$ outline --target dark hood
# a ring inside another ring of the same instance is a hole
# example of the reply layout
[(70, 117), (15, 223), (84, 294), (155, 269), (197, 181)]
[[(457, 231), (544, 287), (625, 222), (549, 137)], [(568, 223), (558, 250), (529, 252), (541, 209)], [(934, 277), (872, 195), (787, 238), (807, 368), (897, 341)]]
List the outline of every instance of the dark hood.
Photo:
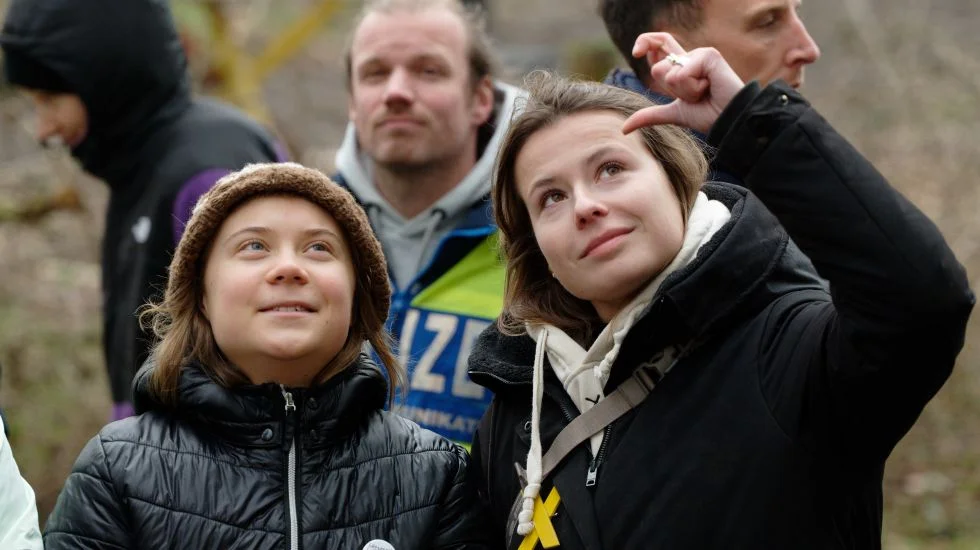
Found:
[[(736, 319), (753, 315), (787, 292), (804, 288), (825, 288), (810, 260), (796, 247), (775, 217), (756, 196), (741, 187), (724, 183), (706, 183), (703, 190), (710, 198), (721, 202), (731, 210), (732, 217), (699, 252), (695, 260), (666, 279), (650, 313), (633, 327), (624, 347), (654, 345), (645, 334), (669, 334), (672, 341), (659, 343), (667, 345), (702, 339)], [(479, 337), (469, 361), (470, 376), (474, 381), (495, 391), (509, 385), (531, 383), (535, 344), (528, 335), (505, 336), (492, 324)], [(650, 330), (653, 325), (670, 330)]]
[[(185, 366), (181, 371), (177, 400), (174, 405), (161, 402), (149, 390), (150, 376), (156, 365), (148, 361), (134, 377), (134, 406), (137, 414), (154, 411), (181, 417), (196, 425), (206, 426), (221, 437), (239, 444), (253, 444), (261, 439), (261, 434), (270, 424), (282, 421), (285, 416), (285, 404), (280, 385), (273, 383), (226, 388), (216, 383), (197, 362)], [(323, 384), (308, 388), (286, 388), (293, 394), (297, 409), (307, 427), (317, 431), (320, 441), (326, 441), (343, 433), (348, 433), (361, 423), (367, 415), (382, 408), (387, 397), (387, 382), (379, 368), (362, 354), (357, 362)]]
[(72, 153), (87, 171), (116, 186), (127, 172), (126, 164), (135, 162), (139, 150), (166, 121), (178, 115), (191, 104), (190, 88), (186, 69), (187, 61), (166, 0), (12, 0), (0, 36), (0, 42), (5, 50), (15, 50), (54, 72), (66, 82), (70, 90), (81, 97), (89, 116), (89, 135)]

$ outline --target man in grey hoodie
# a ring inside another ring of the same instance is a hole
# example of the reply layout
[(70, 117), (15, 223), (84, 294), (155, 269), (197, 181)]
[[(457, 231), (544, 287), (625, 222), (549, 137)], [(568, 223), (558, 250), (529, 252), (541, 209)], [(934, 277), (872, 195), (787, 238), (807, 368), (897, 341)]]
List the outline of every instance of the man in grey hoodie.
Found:
[(388, 326), (397, 340), (400, 360), (408, 366), (408, 393), (396, 406), (397, 412), (438, 433), (467, 446), (490, 399), (490, 394), (467, 378), (467, 358), (477, 335), (499, 315), (504, 289), (504, 269), (495, 250), (496, 227), (490, 217), (488, 198), (495, 155), (521, 91), (493, 79), (495, 61), (480, 16), (455, 0), (377, 0), (368, 2), (354, 28), (347, 56), (350, 124), (336, 157), (337, 181), (348, 187), (365, 209), (385, 252), (394, 289)]

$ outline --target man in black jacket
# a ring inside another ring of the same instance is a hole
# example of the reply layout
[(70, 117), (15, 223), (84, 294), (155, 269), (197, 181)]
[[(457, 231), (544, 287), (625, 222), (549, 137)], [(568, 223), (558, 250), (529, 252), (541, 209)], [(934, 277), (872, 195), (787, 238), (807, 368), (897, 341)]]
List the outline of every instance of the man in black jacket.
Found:
[(192, 98), (186, 58), (166, 0), (12, 0), (0, 34), (6, 78), (32, 100), (37, 113), (37, 138), (41, 143), (62, 142), (88, 173), (105, 181), (111, 190), (102, 249), (103, 341), (114, 403), (112, 419), (131, 415), (131, 379), (147, 355), (149, 341), (137, 322), (136, 310), (165, 286), (166, 266), (196, 199), (223, 175), (248, 163), (278, 160), (282, 158), (272, 137), (244, 114), (224, 104)]

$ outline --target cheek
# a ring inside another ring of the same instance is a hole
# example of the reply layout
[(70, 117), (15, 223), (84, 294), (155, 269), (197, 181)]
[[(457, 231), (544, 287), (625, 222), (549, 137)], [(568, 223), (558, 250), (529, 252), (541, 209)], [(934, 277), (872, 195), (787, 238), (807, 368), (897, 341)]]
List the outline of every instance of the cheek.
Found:
[[(536, 241), (547, 263), (550, 270), (557, 272), (562, 266), (563, 251), (568, 241), (567, 236), (567, 232), (563, 232), (554, 224), (544, 223), (539, 223), (532, 226)], [(566, 238), (562, 238), (563, 233)]]
[(231, 311), (245, 306), (248, 302), (247, 289), (240, 279), (235, 277), (234, 272), (220, 271), (205, 274), (204, 287), (205, 291), (204, 306), (208, 318), (212, 320), (234, 320), (235, 316)]
[(326, 274), (321, 280), (319, 284), (321, 291), (330, 304), (331, 303), (344, 306), (339, 308), (347, 312), (351, 312), (353, 307), (356, 282), (352, 271), (349, 270), (344, 272), (337, 272)]
[(356, 99), (351, 103), (352, 113), (352, 117), (360, 133), (362, 128), (369, 130), (367, 123), (378, 106), (379, 102), (375, 97), (377, 94), (371, 89), (358, 90)]
[(422, 96), (423, 102), (428, 109), (434, 113), (442, 115), (440, 119), (448, 121), (449, 124), (459, 125), (466, 124), (469, 118), (469, 109), (464, 97), (459, 95), (458, 90), (454, 89), (447, 89), (444, 87), (438, 87), (430, 90)]

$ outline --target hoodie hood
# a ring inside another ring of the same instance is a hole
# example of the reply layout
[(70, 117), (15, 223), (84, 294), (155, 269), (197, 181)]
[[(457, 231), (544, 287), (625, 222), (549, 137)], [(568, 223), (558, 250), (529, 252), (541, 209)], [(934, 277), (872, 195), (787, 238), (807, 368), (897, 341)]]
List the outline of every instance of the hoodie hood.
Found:
[(113, 185), (121, 184), (127, 167), (134, 163), (139, 149), (165, 121), (174, 118), (189, 106), (191, 99), (189, 82), (186, 70), (187, 62), (167, 0), (11, 0), (0, 37), (0, 43), (5, 51), (14, 51), (53, 72), (66, 84), (68, 91), (79, 96), (87, 110), (89, 131), (87, 137), (72, 152), (86, 170)]
[(501, 142), (515, 110), (515, 100), (525, 94), (522, 90), (501, 82), (495, 82), (495, 106), (490, 118), (480, 130), (481, 136), (489, 135), (481, 149), (476, 163), (471, 171), (448, 193), (427, 209), (411, 219), (405, 219), (381, 196), (373, 182), (373, 166), (369, 157), (360, 149), (354, 125), (349, 123), (341, 146), (336, 154), (335, 165), (348, 187), (368, 213), (372, 224), (384, 248), (393, 280), (397, 288), (405, 288), (419, 273), (432, 257), (439, 243), (468, 213), (474, 205), (486, 200), (490, 192), (492, 171)]

